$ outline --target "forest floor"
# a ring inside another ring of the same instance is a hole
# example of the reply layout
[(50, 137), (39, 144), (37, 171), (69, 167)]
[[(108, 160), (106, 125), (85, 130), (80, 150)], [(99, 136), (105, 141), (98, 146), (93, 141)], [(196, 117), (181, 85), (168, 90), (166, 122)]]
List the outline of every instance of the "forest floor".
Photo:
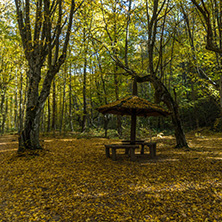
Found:
[(118, 140), (103, 139), (96, 138), (92, 139), (56, 138), (44, 138), (44, 144), (45, 152), (41, 152), (39, 156), (30, 156), (16, 157), (16, 150), (18, 145), (15, 136), (5, 136), (0, 138), (0, 221), (10, 222), (53, 221), (71, 222), (118, 221), (203, 221), (222, 221), (222, 134), (205, 135), (188, 134), (187, 138), (191, 149), (174, 149), (175, 141), (173, 137), (167, 136), (152, 139), (157, 142), (157, 156), (156, 160), (151, 160), (148, 155), (138, 156), (136, 162), (131, 162), (126, 155), (117, 155), (117, 162), (105, 157), (104, 144), (108, 144)]

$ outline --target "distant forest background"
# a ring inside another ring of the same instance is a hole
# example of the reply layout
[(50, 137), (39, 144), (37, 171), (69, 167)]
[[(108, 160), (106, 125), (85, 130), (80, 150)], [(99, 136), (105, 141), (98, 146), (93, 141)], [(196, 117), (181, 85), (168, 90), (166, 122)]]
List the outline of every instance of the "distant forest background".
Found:
[[(221, 8), (221, 1), (208, 1), (148, 0), (132, 1), (110, 0), (84, 1), (82, 6), (75, 14), (66, 59), (52, 83), (49, 96), (46, 101), (40, 117), (40, 133), (55, 133), (80, 132), (90, 135), (104, 136), (104, 124), (108, 124), (108, 136), (124, 136), (129, 135), (130, 125), (130, 118), (111, 115), (103, 116), (94, 109), (100, 106), (132, 94), (132, 82), (136, 74), (142, 78), (138, 82), (138, 95), (152, 102), (158, 103), (167, 109), (164, 100), (158, 92), (155, 83), (144, 77), (148, 74), (154, 74), (167, 89), (179, 110), (180, 118), (185, 132), (205, 127), (215, 131), (222, 131), (221, 110), (221, 70), (222, 60), (221, 55), (222, 49)], [(18, 28), (17, 20), (14, 3), (6, 1), (0, 3), (0, 134), (21, 132), (24, 125), (28, 88), (30, 80), (27, 76), (28, 66)], [(155, 117), (141, 118), (138, 119), (138, 134), (163, 133), (170, 134), (174, 131), (171, 118)], [(39, 87), (41, 88), (49, 65), (47, 58), (41, 69), (42, 76)], [(64, 1), (64, 6), (69, 6), (69, 1)], [(60, 38), (64, 37), (62, 32)], [(81, 2), (76, 0), (76, 4)]]

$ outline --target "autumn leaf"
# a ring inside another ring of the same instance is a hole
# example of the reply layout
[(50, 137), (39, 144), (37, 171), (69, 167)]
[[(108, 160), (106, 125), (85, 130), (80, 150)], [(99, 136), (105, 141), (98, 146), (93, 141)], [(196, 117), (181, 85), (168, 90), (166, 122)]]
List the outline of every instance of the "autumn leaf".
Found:
[(62, 139), (44, 138), (45, 151), (31, 158), (27, 156), (17, 157), (14, 149), (18, 144), (12, 141), (13, 136), (0, 139), (1, 178), (0, 183), (0, 221), (222, 221), (222, 207), (221, 203), (222, 193), (222, 162), (221, 143), (216, 136), (200, 138), (188, 136), (190, 143), (191, 151), (173, 149), (173, 137), (156, 137), (157, 145), (157, 160), (149, 159), (148, 149), (142, 157), (136, 150), (137, 161), (132, 163), (124, 151), (117, 151), (117, 162), (106, 158), (104, 145), (118, 141), (103, 139), (81, 139), (67, 138)]

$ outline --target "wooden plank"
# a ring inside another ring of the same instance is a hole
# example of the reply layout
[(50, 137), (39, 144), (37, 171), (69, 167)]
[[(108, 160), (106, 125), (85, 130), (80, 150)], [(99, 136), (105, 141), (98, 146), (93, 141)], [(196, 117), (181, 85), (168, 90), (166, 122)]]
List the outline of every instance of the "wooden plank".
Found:
[(131, 147), (133, 148), (130, 148), (130, 157), (131, 161), (135, 161), (136, 159), (135, 152), (135, 148)]
[(135, 148), (139, 148), (139, 145), (124, 144), (108, 144), (110, 145), (105, 145), (105, 146), (110, 148), (114, 148), (118, 149), (119, 147), (119, 149), (124, 148), (129, 148), (134, 147)]
[(112, 147), (112, 160), (115, 161), (116, 159), (116, 148), (114, 147)]
[(151, 158), (155, 158), (156, 156), (156, 143), (154, 142), (146, 142), (140, 145), (142, 145), (141, 152), (141, 154), (144, 154), (144, 146), (148, 146), (149, 148)]
[[(123, 144), (132, 144), (132, 141), (130, 140), (125, 140), (121, 141)], [(141, 144), (145, 142), (144, 140), (136, 140), (134, 141), (136, 145), (139, 144)]]
[(125, 149), (125, 153), (126, 152), (130, 154), (130, 158), (133, 162), (136, 158), (135, 153), (135, 149), (140, 147), (139, 146), (139, 145), (122, 144), (108, 144), (110, 145), (105, 145), (105, 149), (106, 157), (109, 158), (110, 156), (110, 149), (112, 149), (112, 160), (116, 161), (116, 150), (119, 149)]
[(110, 158), (110, 152), (109, 147), (106, 147), (105, 145), (105, 149), (106, 157), (109, 158)]
[(130, 139), (132, 144), (135, 144), (136, 136), (136, 110), (134, 109), (132, 110), (131, 121), (131, 134)]

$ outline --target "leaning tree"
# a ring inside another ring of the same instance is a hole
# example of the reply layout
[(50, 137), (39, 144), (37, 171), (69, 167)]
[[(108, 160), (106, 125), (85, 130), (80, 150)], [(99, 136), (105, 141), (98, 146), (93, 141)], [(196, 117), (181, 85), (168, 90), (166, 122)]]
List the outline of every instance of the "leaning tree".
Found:
[[(145, 33), (144, 44), (146, 47), (147, 68), (141, 66), (142, 74), (133, 67), (128, 60), (129, 32), (130, 17), (133, 11), (137, 11), (131, 9), (131, 4), (134, 5), (135, 1), (130, 0), (128, 3), (128, 14), (127, 14), (125, 41), (124, 58), (125, 62), (113, 49), (109, 47), (108, 48), (104, 42), (103, 45), (109, 53), (111, 57), (116, 64), (118, 66), (135, 79), (135, 81), (141, 83), (145, 82), (149, 82), (153, 85), (155, 92), (155, 99), (157, 103), (164, 102), (172, 114), (171, 116), (173, 125), (175, 129), (176, 145), (177, 148), (188, 147), (188, 146), (181, 122), (178, 105), (176, 99), (174, 99), (170, 92), (165, 85), (163, 79), (165, 74), (164, 72), (165, 68), (171, 61), (164, 61), (164, 54), (167, 50), (166, 47), (171, 40), (171, 36), (167, 36), (166, 26), (167, 18), (174, 7), (174, 3), (170, 0), (162, 0), (164, 1), (156, 0), (147, 0), (141, 3), (142, 4), (137, 8), (141, 10), (134, 14), (141, 16), (134, 20), (141, 21), (140, 17), (145, 19), (144, 20), (142, 25), (146, 24), (144, 29)], [(109, 37), (111, 35), (108, 27), (109, 23), (104, 20), (104, 28)], [(99, 43), (103, 43), (95, 38)]]
[[(211, 1), (207, 1), (201, 0), (199, 1), (195, 0), (191, 0), (195, 7), (199, 13), (199, 17), (201, 20), (203, 26), (206, 33), (206, 49), (210, 51), (215, 52), (217, 58), (217, 62), (220, 69), (222, 69), (222, 15), (221, 17), (222, 9), (222, 2), (217, 0)], [(220, 75), (219, 84), (214, 84), (217, 90), (218, 89), (219, 89), (220, 97), (220, 102), (221, 116), (222, 114), (222, 75)]]
[(59, 71), (66, 58), (67, 49), (72, 29), (74, 15), (83, 4), (84, 0), (79, 1), (71, 0), (36, 0), (32, 1), (28, 0), (15, 0), (18, 25), (24, 51), (28, 66), (27, 76), (28, 80), (28, 85), (26, 111), (24, 127), (23, 131), (19, 134), (19, 152), (23, 152), (26, 150), (31, 150), (42, 149), (42, 148), (39, 142), (39, 132), (40, 116), (46, 100), (49, 95), (51, 84), (55, 76)]

